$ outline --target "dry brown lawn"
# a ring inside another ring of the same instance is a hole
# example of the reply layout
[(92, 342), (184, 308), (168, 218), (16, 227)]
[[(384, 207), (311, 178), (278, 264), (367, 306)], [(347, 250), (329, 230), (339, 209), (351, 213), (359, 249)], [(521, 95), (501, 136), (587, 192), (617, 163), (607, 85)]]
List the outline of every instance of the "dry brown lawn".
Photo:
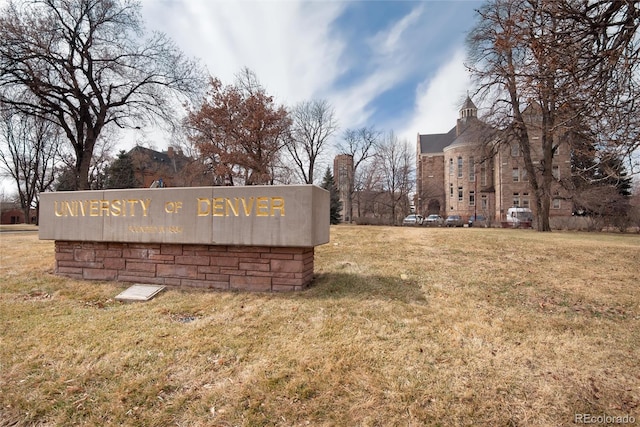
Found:
[(636, 235), (571, 233), (543, 234), (527, 230), (406, 228), (338, 226), (331, 229), (331, 242), (316, 249), (316, 280), (308, 291), (282, 294), (166, 291), (148, 303), (122, 304), (113, 299), (127, 284), (77, 281), (53, 275), (53, 242), (39, 241), (34, 234), (0, 234), (0, 426), (46, 425), (211, 426), (366, 426), (479, 425), (496, 426), (573, 425), (577, 414), (634, 418), (640, 424), (640, 237)]

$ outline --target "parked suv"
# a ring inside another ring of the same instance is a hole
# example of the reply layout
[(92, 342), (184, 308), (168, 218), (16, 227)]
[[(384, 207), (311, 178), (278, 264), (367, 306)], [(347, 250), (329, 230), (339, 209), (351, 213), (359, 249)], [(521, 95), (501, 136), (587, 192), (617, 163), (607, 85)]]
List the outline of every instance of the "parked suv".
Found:
[(403, 223), (404, 226), (411, 226), (422, 225), (423, 221), (423, 217), (421, 215), (411, 214), (404, 218)]
[(444, 222), (443, 218), (439, 215), (435, 214), (430, 214), (426, 219), (423, 224), (429, 226), (442, 226)]
[(459, 215), (449, 215), (445, 221), (445, 225), (448, 227), (462, 227), (464, 224), (462, 217)]

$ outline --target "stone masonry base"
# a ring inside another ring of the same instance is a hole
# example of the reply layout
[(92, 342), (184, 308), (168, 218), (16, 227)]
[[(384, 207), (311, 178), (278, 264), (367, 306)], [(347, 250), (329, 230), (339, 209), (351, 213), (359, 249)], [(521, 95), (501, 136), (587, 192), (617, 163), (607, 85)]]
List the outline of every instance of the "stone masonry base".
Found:
[(55, 241), (55, 274), (79, 279), (128, 282), (165, 285), (184, 288), (231, 289), (257, 291), (281, 291), (300, 290), (308, 286), (313, 279), (314, 261), (314, 248), (246, 246), (223, 246), (211, 245), (134, 243)]

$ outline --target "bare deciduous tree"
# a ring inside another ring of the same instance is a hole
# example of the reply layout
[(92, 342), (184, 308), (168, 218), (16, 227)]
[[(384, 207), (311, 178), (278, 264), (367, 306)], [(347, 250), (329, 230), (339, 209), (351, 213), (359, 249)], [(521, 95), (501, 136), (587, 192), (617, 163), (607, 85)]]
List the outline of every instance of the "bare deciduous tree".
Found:
[[(499, 141), (519, 144), (538, 213), (538, 231), (550, 231), (549, 210), (551, 202), (553, 177), (552, 162), (560, 143), (572, 132), (580, 140), (594, 141), (591, 147), (599, 160), (612, 156), (628, 155), (638, 148), (640, 115), (638, 110), (639, 82), (637, 31), (640, 20), (640, 11), (635, 3), (627, 1), (613, 2), (606, 1), (578, 2), (567, 0), (491, 0), (480, 9), (480, 21), (468, 37), (470, 68), (480, 91), (490, 106), (488, 121), (502, 131)], [(530, 141), (531, 126), (539, 126), (542, 136), (534, 148)], [(526, 111), (532, 108), (536, 118), (533, 122), (527, 120)]]
[(176, 95), (192, 94), (200, 85), (197, 65), (185, 59), (182, 54), (164, 34), (155, 33), (145, 40), (140, 15), (140, 4), (133, 0), (62, 0), (28, 1), (12, 1), (3, 8), (0, 17), (0, 99), (25, 114), (47, 120), (60, 127), (73, 149), (75, 155), (76, 189), (89, 189), (88, 175), (96, 142), (104, 129), (110, 125), (124, 127), (157, 120), (170, 121), (175, 119)]
[[(354, 196), (367, 187), (366, 183), (370, 184), (367, 179), (371, 175), (361, 173), (363, 165), (375, 156), (381, 133), (371, 127), (364, 127), (357, 129), (348, 129), (344, 131), (343, 139), (337, 146), (337, 150), (341, 153), (350, 155), (353, 161), (353, 167), (350, 176), (348, 198), (343, 208), (347, 213), (350, 220), (353, 218), (353, 200)], [(358, 209), (358, 217), (362, 216), (361, 207), (363, 203), (357, 203)]]
[(9, 108), (0, 110), (0, 167), (13, 181), (17, 189), (21, 208), (24, 212), (25, 221), (30, 222), (30, 210), (39, 208), (39, 194), (51, 188), (55, 178), (55, 165), (61, 137), (58, 129), (49, 122), (40, 118), (27, 116)]
[(415, 180), (415, 162), (414, 151), (410, 146), (408, 142), (399, 140), (393, 132), (389, 132), (380, 143), (376, 157), (376, 163), (377, 167), (380, 171), (384, 192), (387, 196), (383, 200), (389, 205), (392, 224), (396, 224), (405, 216), (409, 213), (410, 204), (409, 197), (414, 188)]
[(291, 135), (286, 144), (287, 150), (291, 156), (304, 183), (313, 184), (317, 163), (326, 147), (329, 139), (338, 129), (337, 121), (333, 109), (326, 100), (314, 100), (302, 102), (295, 106), (291, 113), (292, 122)]

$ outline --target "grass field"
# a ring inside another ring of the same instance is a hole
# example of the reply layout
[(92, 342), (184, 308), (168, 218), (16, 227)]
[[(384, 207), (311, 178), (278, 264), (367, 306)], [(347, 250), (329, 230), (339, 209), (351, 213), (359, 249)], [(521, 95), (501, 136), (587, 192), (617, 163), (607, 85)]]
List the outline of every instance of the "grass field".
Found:
[(34, 234), (0, 234), (0, 426), (46, 425), (213, 426), (363, 426), (482, 425), (493, 426), (574, 425), (576, 415), (623, 417), (640, 425), (640, 239), (639, 235), (564, 233), (541, 234), (531, 230), (406, 228), (338, 226), (331, 229), (331, 242), (316, 249), (316, 280), (308, 291), (282, 294), (166, 291), (148, 303), (123, 304), (113, 300), (126, 284), (79, 281), (53, 276), (53, 242), (39, 241)]

